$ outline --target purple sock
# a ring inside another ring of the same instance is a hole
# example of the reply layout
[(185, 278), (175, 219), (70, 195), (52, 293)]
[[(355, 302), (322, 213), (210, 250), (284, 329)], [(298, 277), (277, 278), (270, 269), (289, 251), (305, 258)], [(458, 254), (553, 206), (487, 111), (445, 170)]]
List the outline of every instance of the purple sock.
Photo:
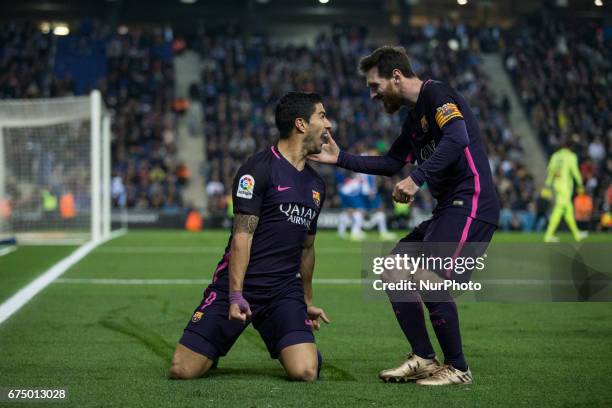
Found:
[(425, 302), (429, 312), (431, 322), (444, 355), (445, 359), (444, 363), (452, 366), (462, 371), (466, 371), (468, 367), (462, 350), (462, 346), (457, 308), (455, 303), (449, 295), (448, 301), (439, 302)]
[(413, 301), (391, 302), (395, 316), (405, 336), (411, 345), (413, 353), (422, 358), (433, 358), (435, 354), (434, 350), (429, 338), (426, 326), (423, 310), (423, 305), (418, 295), (415, 295)]

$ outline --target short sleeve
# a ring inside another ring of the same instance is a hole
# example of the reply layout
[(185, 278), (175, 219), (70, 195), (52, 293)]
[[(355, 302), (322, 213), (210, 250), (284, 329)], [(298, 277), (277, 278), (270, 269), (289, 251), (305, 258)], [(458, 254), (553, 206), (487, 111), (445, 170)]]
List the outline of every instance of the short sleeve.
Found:
[(427, 94), (428, 108), (433, 109), (436, 124), (441, 129), (448, 124), (455, 120), (463, 119), (463, 115), (460, 109), (460, 105), (449, 88), (439, 83), (435, 82), (427, 86)]
[[(324, 189), (320, 194), (319, 205), (319, 211), (315, 217), (312, 221), (309, 228), (308, 234), (311, 235), (315, 235), (317, 231), (317, 227), (318, 221), (319, 216), (324, 204), (326, 193)], [(315, 197), (317, 192), (313, 190), (313, 200)]]
[(241, 166), (236, 175), (233, 182), (233, 189), (232, 194), (234, 214), (241, 213), (260, 216), (263, 202), (267, 190), (269, 186), (269, 171), (266, 165), (263, 163), (251, 160)]

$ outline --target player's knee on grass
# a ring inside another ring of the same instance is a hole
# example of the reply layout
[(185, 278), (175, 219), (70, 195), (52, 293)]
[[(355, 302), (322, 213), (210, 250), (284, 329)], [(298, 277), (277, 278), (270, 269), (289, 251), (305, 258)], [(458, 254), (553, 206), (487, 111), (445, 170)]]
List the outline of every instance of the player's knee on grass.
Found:
[(280, 353), (280, 359), (289, 379), (296, 381), (301, 381), (308, 382), (315, 381), (318, 377), (319, 360), (315, 343), (303, 343), (285, 347)]
[(189, 349), (181, 344), (177, 344), (175, 352), (173, 356), (172, 363), (169, 374), (170, 379), (193, 379), (202, 377), (211, 368), (213, 364), (212, 360), (204, 356)]
[(296, 381), (311, 382), (317, 380), (318, 374), (317, 363), (307, 362), (303, 362), (300, 364), (288, 367), (284, 367), (288, 376), (290, 380)]

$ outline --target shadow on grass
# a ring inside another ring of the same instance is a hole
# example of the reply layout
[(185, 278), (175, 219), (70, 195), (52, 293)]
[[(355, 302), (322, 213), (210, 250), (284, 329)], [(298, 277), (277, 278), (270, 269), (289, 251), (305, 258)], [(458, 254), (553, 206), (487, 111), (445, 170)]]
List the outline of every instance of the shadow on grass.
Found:
[[(174, 345), (166, 340), (160, 335), (153, 331), (140, 325), (128, 317), (116, 318), (110, 316), (115, 316), (122, 310), (113, 310), (108, 313), (106, 317), (102, 318), (98, 323), (103, 327), (110, 330), (130, 337), (139, 341), (142, 345), (169, 365), (171, 364)], [(234, 376), (238, 375), (253, 376), (259, 375), (285, 379), (286, 377), (284, 371), (280, 368), (252, 368), (240, 369), (224, 368), (211, 370), (208, 376), (212, 378), (229, 375)], [(357, 381), (355, 377), (345, 370), (329, 362), (324, 360), (321, 375), (321, 380), (326, 381)], [(253, 331), (246, 330), (242, 335), (247, 341), (259, 349), (267, 353), (267, 349)]]
[(139, 341), (142, 345), (169, 365), (172, 359), (172, 354), (174, 350), (174, 345), (167, 341), (160, 335), (144, 327), (139, 325), (130, 318), (114, 319), (104, 318), (99, 321), (100, 325), (112, 331), (126, 335)]
[(279, 368), (219, 368), (209, 371), (205, 377), (206, 378), (214, 379), (226, 377), (232, 377), (237, 378), (242, 377), (246, 378), (263, 377), (269, 377), (277, 379), (285, 380), (286, 376), (282, 368), (278, 367)]
[[(323, 354), (323, 362), (321, 374), (321, 380), (326, 381), (357, 381), (357, 379), (347, 371), (325, 360), (325, 356)], [(267, 353), (267, 348), (263, 345), (261, 340), (257, 337), (253, 331), (245, 330), (242, 335), (249, 342), (259, 349)]]

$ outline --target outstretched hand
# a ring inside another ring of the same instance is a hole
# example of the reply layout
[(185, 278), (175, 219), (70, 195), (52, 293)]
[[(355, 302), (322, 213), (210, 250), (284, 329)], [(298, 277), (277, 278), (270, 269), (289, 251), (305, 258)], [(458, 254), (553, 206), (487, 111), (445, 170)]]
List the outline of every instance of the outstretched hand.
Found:
[(323, 145), (320, 153), (307, 156), (308, 159), (319, 162), (329, 164), (337, 164), (339, 154), (340, 150), (336, 143), (332, 137), (329, 131), (326, 137), (326, 141)]

